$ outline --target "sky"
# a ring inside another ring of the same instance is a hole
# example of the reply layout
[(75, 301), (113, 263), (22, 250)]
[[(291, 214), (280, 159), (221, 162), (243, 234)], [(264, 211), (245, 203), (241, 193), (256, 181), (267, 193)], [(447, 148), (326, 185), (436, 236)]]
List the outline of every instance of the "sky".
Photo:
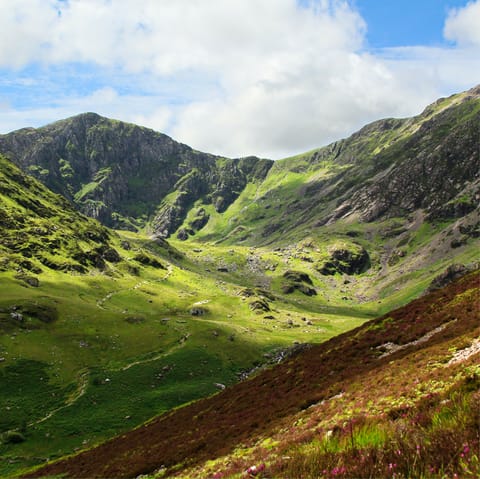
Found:
[(480, 82), (480, 0), (0, 0), (0, 134), (28, 126), (38, 127), (54, 121), (88, 111), (155, 129), (199, 150), (232, 157), (254, 155), (276, 159), (310, 150), (349, 135), (367, 123), (385, 117), (405, 117), (417, 114), (438, 98), (471, 88)]

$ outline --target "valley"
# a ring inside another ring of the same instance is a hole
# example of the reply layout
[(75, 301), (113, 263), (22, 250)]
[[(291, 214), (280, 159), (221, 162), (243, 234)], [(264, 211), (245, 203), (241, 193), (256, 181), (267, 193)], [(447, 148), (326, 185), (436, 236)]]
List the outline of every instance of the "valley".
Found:
[[(474, 403), (478, 379), (478, 350), (447, 369), (438, 366), (454, 359), (452, 351), (468, 350), (478, 336), (478, 280), (480, 165), (479, 153), (480, 87), (431, 104), (420, 116), (403, 120), (382, 120), (367, 126), (349, 138), (298, 156), (274, 162), (257, 158), (230, 159), (199, 152), (157, 132), (88, 113), (38, 129), (23, 129), (0, 137), (0, 476), (23, 477), (31, 467), (40, 467), (37, 475), (71, 473), (75, 477), (133, 477), (147, 473), (157, 477), (240, 477), (249, 466), (266, 461), (274, 477), (317, 477), (312, 451), (323, 448), (326, 470), (352, 463), (345, 434), (332, 446), (318, 443), (318, 437), (337, 425), (361, 416), (362, 435), (371, 424), (386, 432), (376, 446), (386, 445), (396, 410), (414, 414), (433, 393), (438, 406), (471, 380), (476, 386), (465, 396)], [(109, 446), (122, 451), (100, 466), (96, 455)], [(191, 438), (190, 425), (198, 419), (197, 438)], [(74, 454), (71, 458), (48, 467), (43, 464)], [(214, 414), (224, 431), (215, 435)], [(417, 384), (409, 380), (416, 364)], [(259, 410), (251, 411), (252, 395)], [(394, 377), (397, 388), (385, 386)], [(472, 441), (468, 425), (465, 440)]]

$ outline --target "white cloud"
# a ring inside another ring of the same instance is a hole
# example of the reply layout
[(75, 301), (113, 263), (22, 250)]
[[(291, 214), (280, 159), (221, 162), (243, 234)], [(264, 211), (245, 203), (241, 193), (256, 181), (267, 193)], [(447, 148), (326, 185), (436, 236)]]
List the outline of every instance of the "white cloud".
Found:
[(445, 24), (444, 33), (446, 38), (453, 41), (462, 46), (480, 46), (480, 1), (469, 2), (466, 7), (452, 10), (449, 14)]
[[(104, 115), (135, 122), (163, 131), (198, 149), (231, 156), (254, 154), (276, 158), (307, 150), (346, 135), (368, 121), (387, 116), (406, 116), (416, 113), (431, 100), (452, 89), (472, 86), (480, 77), (479, 33), (476, 28), (480, 1), (450, 13), (445, 26), (445, 37), (458, 43), (455, 48), (424, 48), (392, 49), (370, 54), (364, 51), (366, 24), (348, 0), (312, 0), (303, 8), (294, 0), (99, 0), (12, 0), (0, 3), (0, 68), (18, 68), (38, 62), (48, 68), (70, 63), (94, 65), (104, 75), (112, 74), (110, 86), (94, 87), (86, 94), (67, 92), (52, 105), (23, 109), (24, 118), (45, 122), (83, 111), (95, 111)], [(23, 112), (11, 109), (2, 112), (2, 123), (12, 122), (4, 131), (16, 128)], [(127, 94), (118, 84), (120, 74), (124, 85), (128, 83)]]

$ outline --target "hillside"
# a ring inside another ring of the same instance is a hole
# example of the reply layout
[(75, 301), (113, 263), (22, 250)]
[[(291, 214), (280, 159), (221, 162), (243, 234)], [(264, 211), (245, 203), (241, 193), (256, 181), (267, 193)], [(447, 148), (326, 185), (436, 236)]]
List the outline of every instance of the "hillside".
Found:
[(237, 477), (250, 466), (265, 467), (265, 477), (317, 478), (322, 477), (394, 477), (415, 476), (442, 477), (456, 473), (471, 478), (480, 471), (478, 448), (480, 370), (478, 364), (480, 330), (478, 322), (480, 276), (477, 272), (356, 329), (316, 346), (302, 350), (278, 366), (267, 370), (210, 398), (199, 401), (164, 415), (127, 434), (73, 457), (52, 464), (22, 477), (41, 477), (45, 475), (66, 474), (70, 477), (132, 477), (159, 471), (151, 477)]
[(430, 223), (461, 218), (475, 210), (478, 205), (480, 173), (480, 162), (478, 144), (480, 116), (480, 85), (470, 91), (439, 100), (415, 118), (401, 120), (393, 119), (381, 120), (366, 126), (348, 138), (311, 152), (275, 162), (263, 182), (245, 190), (223, 216), (210, 211), (210, 221), (197, 236), (201, 239), (227, 242), (231, 244), (240, 242), (253, 245), (283, 243), (321, 231), (323, 226), (330, 226), (330, 230), (349, 228), (354, 231), (358, 226), (378, 223), (397, 218), (397, 236), (408, 227), (409, 218), (421, 215), (421, 221)]
[(119, 253), (111, 246), (113, 234), (97, 222), (78, 213), (66, 199), (59, 195), (54, 194), (39, 182), (22, 172), (0, 154), (0, 249), (2, 256), (2, 272), (13, 268), (18, 272), (17, 277), (27, 283), (38, 284), (38, 276), (44, 267), (56, 270), (84, 273), (93, 265), (101, 269), (106, 269), (106, 261), (116, 263), (120, 261)]

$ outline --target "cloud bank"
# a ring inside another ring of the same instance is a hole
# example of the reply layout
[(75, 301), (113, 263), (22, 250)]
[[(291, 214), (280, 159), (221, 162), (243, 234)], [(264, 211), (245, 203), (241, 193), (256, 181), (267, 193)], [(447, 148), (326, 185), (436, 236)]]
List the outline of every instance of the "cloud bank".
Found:
[[(444, 93), (473, 86), (480, 76), (480, 0), (448, 13), (443, 36), (452, 43), (444, 48), (412, 47), (369, 52), (366, 42), (367, 26), (351, 2), (339, 0), (314, 0), (300, 4), (293, 0), (13, 0), (0, 3), (0, 66), (4, 79), (0, 84), (0, 131), (7, 131), (30, 123), (36, 125), (84, 111), (96, 111), (101, 114), (142, 124), (164, 132), (200, 150), (231, 156), (255, 155), (277, 158), (314, 148), (350, 133), (366, 122), (386, 116), (406, 116), (416, 113), (429, 102)], [(19, 77), (33, 85), (23, 85), (26, 98), (31, 91), (30, 101), (21, 103), (8, 81), (18, 82)], [(54, 77), (63, 68), (72, 73)]]

